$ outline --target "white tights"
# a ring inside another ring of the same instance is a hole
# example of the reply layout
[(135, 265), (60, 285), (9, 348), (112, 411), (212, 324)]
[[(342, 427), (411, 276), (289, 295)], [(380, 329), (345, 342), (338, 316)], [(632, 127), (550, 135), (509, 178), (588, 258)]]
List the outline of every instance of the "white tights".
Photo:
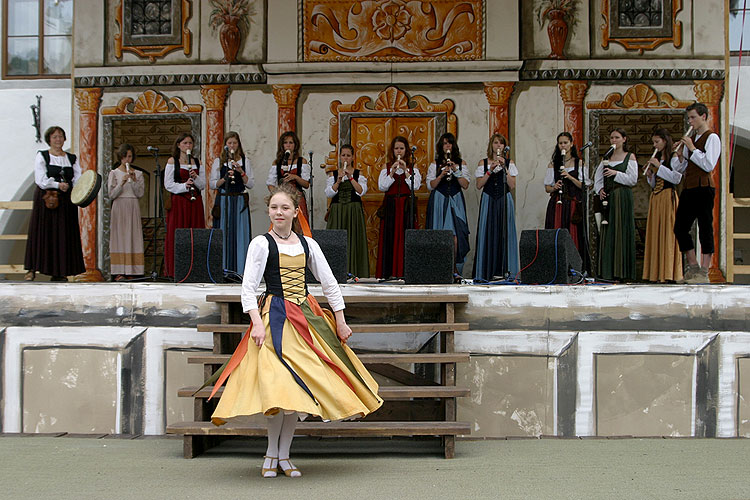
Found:
[[(268, 418), (268, 444), (266, 453), (266, 457), (277, 457), (281, 460), (287, 460), (280, 465), (285, 469), (293, 466), (288, 460), (290, 455), (290, 449), (299, 416), (296, 412), (285, 414), (281, 411), (277, 414)], [(271, 459), (266, 458), (266, 462), (263, 467), (267, 468), (272, 467)]]

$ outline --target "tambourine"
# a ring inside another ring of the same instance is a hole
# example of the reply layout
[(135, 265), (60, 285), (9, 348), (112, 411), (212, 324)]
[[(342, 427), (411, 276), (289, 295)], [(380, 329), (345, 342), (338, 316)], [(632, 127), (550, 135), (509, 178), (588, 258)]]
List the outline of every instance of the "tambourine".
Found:
[(91, 204), (96, 198), (101, 187), (102, 181), (101, 175), (92, 170), (88, 170), (83, 173), (76, 183), (71, 192), (71, 202), (79, 207), (84, 208)]

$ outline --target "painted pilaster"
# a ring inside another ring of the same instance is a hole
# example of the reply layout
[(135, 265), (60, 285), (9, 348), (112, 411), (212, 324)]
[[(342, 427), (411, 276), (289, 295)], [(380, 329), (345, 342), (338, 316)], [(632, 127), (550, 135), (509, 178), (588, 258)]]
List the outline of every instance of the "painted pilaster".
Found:
[(572, 134), (576, 146), (580, 148), (584, 142), (583, 139), (583, 103), (588, 87), (588, 81), (572, 80), (559, 80), (558, 84), (560, 95), (564, 105), (564, 129)]
[(206, 110), (206, 129), (205, 172), (207, 183), (207, 187), (205, 191), (205, 220), (208, 228), (213, 227), (212, 209), (216, 198), (215, 190), (209, 188), (208, 183), (215, 158), (220, 157), (224, 138), (224, 119), (226, 98), (229, 92), (229, 85), (203, 85), (200, 90)]
[(489, 115), (489, 123), (490, 135), (497, 133), (501, 134), (509, 140), (509, 107), (510, 99), (514, 90), (515, 82), (484, 82), (484, 91), (488, 102), (490, 106)]
[[(97, 172), (98, 110), (101, 102), (102, 88), (80, 88), (75, 90), (75, 97), (79, 110), (79, 163), (83, 172), (90, 170)], [(83, 255), (86, 272), (75, 277), (75, 281), (104, 281), (104, 277), (98, 268), (97, 261), (98, 252), (97, 243), (97, 201), (95, 200), (87, 207), (79, 210), (79, 218)]]
[[(724, 90), (724, 81), (720, 80), (695, 81), (694, 90), (697, 101), (706, 105), (709, 111), (708, 120), (709, 128), (715, 132), (719, 133), (721, 129), (720, 122), (720, 105)], [(719, 164), (711, 173), (716, 187), (716, 194), (714, 198), (713, 218), (714, 222), (714, 251), (709, 272), (710, 283), (725, 283), (726, 279), (719, 267), (719, 258), (721, 239), (721, 204), (722, 200), (721, 177), (721, 169)]]

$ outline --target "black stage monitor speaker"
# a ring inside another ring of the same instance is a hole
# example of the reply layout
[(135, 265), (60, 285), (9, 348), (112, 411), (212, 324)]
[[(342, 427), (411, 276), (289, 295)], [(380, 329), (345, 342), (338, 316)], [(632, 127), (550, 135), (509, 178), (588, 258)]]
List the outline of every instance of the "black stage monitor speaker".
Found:
[(449, 230), (429, 230), (407, 229), (405, 238), (404, 280), (406, 284), (453, 284), (454, 254), (453, 232)]
[[(548, 229), (522, 230), (519, 246), (521, 271), (520, 279), (523, 284), (546, 284), (550, 283), (561, 284), (574, 283), (580, 281), (580, 276), (572, 276), (569, 270), (572, 268), (580, 274), (582, 270), (582, 259), (567, 229)], [(556, 245), (557, 247), (557, 260), (556, 257)]]
[[(312, 237), (318, 243), (326, 258), (338, 283), (346, 283), (348, 275), (347, 231), (342, 229), (332, 229), (330, 230), (312, 230)], [(313, 282), (317, 282), (308, 270), (308, 281)]]
[(219, 229), (198, 229), (180, 228), (175, 230), (174, 276), (175, 282), (200, 283), (223, 283), (223, 231)]

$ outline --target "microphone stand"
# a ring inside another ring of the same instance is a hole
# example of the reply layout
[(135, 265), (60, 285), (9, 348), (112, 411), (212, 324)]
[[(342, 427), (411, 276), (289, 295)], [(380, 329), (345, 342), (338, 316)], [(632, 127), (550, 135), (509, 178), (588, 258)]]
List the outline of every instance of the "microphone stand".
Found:
[[(309, 225), (311, 232), (314, 228), (314, 193), (313, 189), (314, 183), (313, 160), (313, 151), (309, 151), (309, 163), (308, 163), (310, 170), (309, 188), (310, 196)], [(301, 171), (300, 174), (301, 177)]]
[(412, 158), (411, 172), (410, 175), (410, 219), (409, 223), (410, 229), (414, 229), (415, 227), (414, 219), (415, 215), (415, 204), (414, 181), (414, 162)]
[(163, 202), (161, 194), (162, 184), (161, 178), (162, 176), (162, 170), (159, 161), (159, 151), (156, 149), (152, 151), (155, 163), (154, 175), (155, 173), (154, 192), (152, 196), (154, 204), (154, 225), (151, 240), (151, 247), (152, 269), (150, 275), (145, 275), (141, 278), (136, 278), (131, 280), (127, 280), (128, 282), (149, 281), (155, 282), (160, 281), (173, 281), (165, 277), (160, 277), (157, 266), (157, 236), (159, 231), (163, 224), (164, 219), (163, 208)]
[[(587, 270), (592, 277), (595, 277), (594, 267), (591, 262), (590, 241), (590, 236), (589, 189), (586, 183), (586, 175), (584, 175), (584, 168), (590, 168), (589, 164), (585, 160), (585, 153), (581, 155), (581, 160), (586, 165), (578, 170), (578, 179), (581, 183), (581, 201), (583, 217), (583, 232), (585, 253), (582, 257), (584, 269), (584, 274)], [(592, 178), (589, 174), (588, 178)]]
[(502, 181), (502, 196), (501, 201), (503, 209), (502, 232), (502, 241), (503, 249), (502, 253), (503, 257), (501, 263), (501, 271), (503, 278), (507, 280), (508, 276), (508, 263), (509, 259), (508, 252), (507, 231), (508, 215), (507, 211), (508, 207), (506, 198), (507, 196), (507, 172), (506, 167), (508, 166), (509, 162), (507, 158), (503, 158), (502, 160), (504, 164), (501, 169)]

